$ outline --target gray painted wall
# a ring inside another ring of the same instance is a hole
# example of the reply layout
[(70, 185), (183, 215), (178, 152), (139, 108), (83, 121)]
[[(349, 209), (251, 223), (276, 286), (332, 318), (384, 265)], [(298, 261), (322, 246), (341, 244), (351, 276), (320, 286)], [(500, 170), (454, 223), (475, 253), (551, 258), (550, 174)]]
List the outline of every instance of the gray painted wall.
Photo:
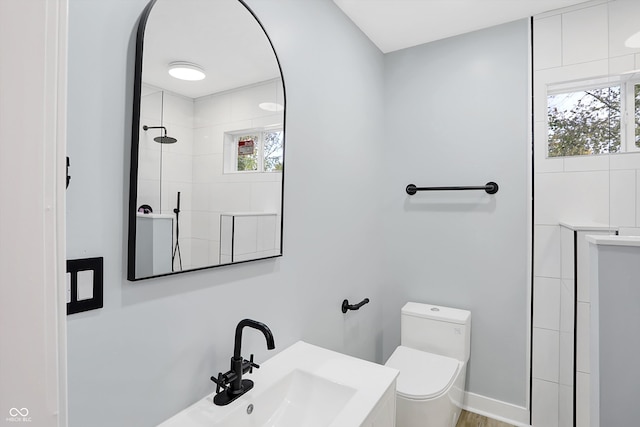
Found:
[[(386, 197), (384, 209), (387, 274), (384, 343), (384, 356), (388, 355), (398, 343), (399, 318), (396, 314), (406, 300), (422, 301), (467, 309), (472, 312), (472, 345), (467, 389), (474, 393), (522, 406), (526, 404), (527, 354), (527, 214), (528, 208), (527, 171), (530, 160), (527, 156), (529, 118), (528, 105), (528, 21), (524, 20), (404, 50), (386, 55), (385, 94), (386, 117), (385, 148), (387, 179), (383, 188)], [(494, 197), (483, 192), (421, 193), (409, 198), (403, 190), (409, 182), (422, 186), (482, 185), (490, 181), (498, 182), (500, 189)]]
[[(131, 80), (128, 76), (133, 55), (132, 42), (135, 23), (147, 0), (70, 0), (69, 93), (69, 141), (72, 181), (68, 191), (68, 258), (104, 256), (105, 302), (102, 310), (69, 316), (68, 326), (70, 427), (95, 427), (121, 425), (142, 427), (155, 425), (215, 389), (208, 377), (227, 368), (233, 349), (233, 331), (238, 321), (247, 316), (264, 322), (272, 328), (278, 351), (300, 339), (371, 360), (381, 360), (382, 253), (380, 196), (383, 110), (383, 56), (331, 1), (249, 0), (272, 38), (283, 66), (288, 99), (285, 198), (284, 258), (133, 283), (125, 279), (127, 203)], [(270, 356), (260, 333), (247, 330), (243, 347), (247, 353), (254, 352), (258, 364)], [(344, 316), (339, 309), (344, 297), (357, 302), (367, 296), (372, 301), (364, 310)]]
[[(132, 43), (136, 20), (147, 0), (70, 0), (69, 93), (69, 152), (72, 164), (67, 210), (69, 258), (105, 256), (105, 309), (71, 316), (68, 321), (70, 426), (155, 425), (214, 389), (208, 377), (228, 367), (235, 324), (245, 316), (266, 322), (273, 330), (278, 351), (299, 339), (367, 359), (383, 363), (399, 342), (399, 309), (407, 300), (426, 301), (470, 309), (473, 313), (472, 356), (468, 388), (473, 392), (524, 406), (526, 377), (527, 225), (526, 175), (528, 62), (527, 22), (519, 22), (383, 56), (330, 0), (248, 0), (270, 34), (282, 63), (288, 99), (283, 258), (134, 283), (125, 280), (127, 199), (130, 115)], [(477, 193), (407, 197), (403, 190), (410, 181), (420, 185), (481, 184), (490, 180), (500, 183), (500, 192), (492, 199)], [(244, 348), (255, 353), (258, 363), (269, 357), (261, 336), (247, 331)], [(368, 296), (372, 302), (357, 313), (341, 314), (339, 305), (344, 297), (356, 301)]]

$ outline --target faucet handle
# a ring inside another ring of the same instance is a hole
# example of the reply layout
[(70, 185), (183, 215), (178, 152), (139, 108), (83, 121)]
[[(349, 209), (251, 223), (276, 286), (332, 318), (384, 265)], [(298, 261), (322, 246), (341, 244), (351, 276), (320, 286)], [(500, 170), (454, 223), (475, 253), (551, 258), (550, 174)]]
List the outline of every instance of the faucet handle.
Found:
[(250, 366), (249, 373), (251, 373), (253, 372), (253, 368), (259, 369), (260, 367), (258, 364), (254, 363), (254, 354), (252, 354), (251, 353), (249, 362)]
[(220, 393), (220, 389), (224, 390), (227, 389), (227, 384), (228, 380), (226, 376), (226, 375), (221, 372), (220, 371), (217, 378), (213, 376), (209, 379), (215, 383), (216, 383), (216, 394)]

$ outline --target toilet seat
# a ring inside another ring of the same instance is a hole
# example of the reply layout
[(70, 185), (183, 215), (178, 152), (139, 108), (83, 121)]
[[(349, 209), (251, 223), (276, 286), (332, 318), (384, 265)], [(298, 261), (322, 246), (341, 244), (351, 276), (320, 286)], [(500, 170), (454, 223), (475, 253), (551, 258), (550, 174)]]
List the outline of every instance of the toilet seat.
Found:
[(407, 347), (398, 346), (385, 365), (401, 371), (397, 380), (396, 391), (399, 396), (414, 400), (425, 400), (434, 398), (444, 393), (454, 381), (457, 376), (461, 362), (455, 359), (422, 351)]

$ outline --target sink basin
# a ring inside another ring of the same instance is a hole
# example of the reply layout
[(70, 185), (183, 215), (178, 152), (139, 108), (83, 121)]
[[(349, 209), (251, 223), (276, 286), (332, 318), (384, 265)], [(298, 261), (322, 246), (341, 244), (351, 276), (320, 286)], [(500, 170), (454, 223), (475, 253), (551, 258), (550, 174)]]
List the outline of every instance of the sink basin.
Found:
[(395, 415), (395, 385), (398, 371), (394, 369), (338, 353), (300, 341), (261, 364), (261, 368), (246, 376), (254, 381), (254, 388), (226, 406), (213, 405), (213, 394), (200, 400), (163, 423), (158, 427), (360, 427), (394, 425)]
[(356, 392), (354, 388), (339, 384), (300, 370), (295, 370), (258, 395), (247, 405), (240, 406), (215, 424), (216, 427), (319, 427), (328, 426)]

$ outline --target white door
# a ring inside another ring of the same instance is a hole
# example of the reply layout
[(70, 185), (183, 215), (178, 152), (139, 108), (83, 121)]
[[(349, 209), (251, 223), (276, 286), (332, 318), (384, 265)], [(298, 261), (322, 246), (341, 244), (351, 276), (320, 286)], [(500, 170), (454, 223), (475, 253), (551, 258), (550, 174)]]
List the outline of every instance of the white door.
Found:
[(0, 0), (0, 425), (29, 425), (47, 427), (67, 426), (66, 399), (66, 306), (64, 202), (65, 179), (66, 70), (67, 18), (67, 0)]

